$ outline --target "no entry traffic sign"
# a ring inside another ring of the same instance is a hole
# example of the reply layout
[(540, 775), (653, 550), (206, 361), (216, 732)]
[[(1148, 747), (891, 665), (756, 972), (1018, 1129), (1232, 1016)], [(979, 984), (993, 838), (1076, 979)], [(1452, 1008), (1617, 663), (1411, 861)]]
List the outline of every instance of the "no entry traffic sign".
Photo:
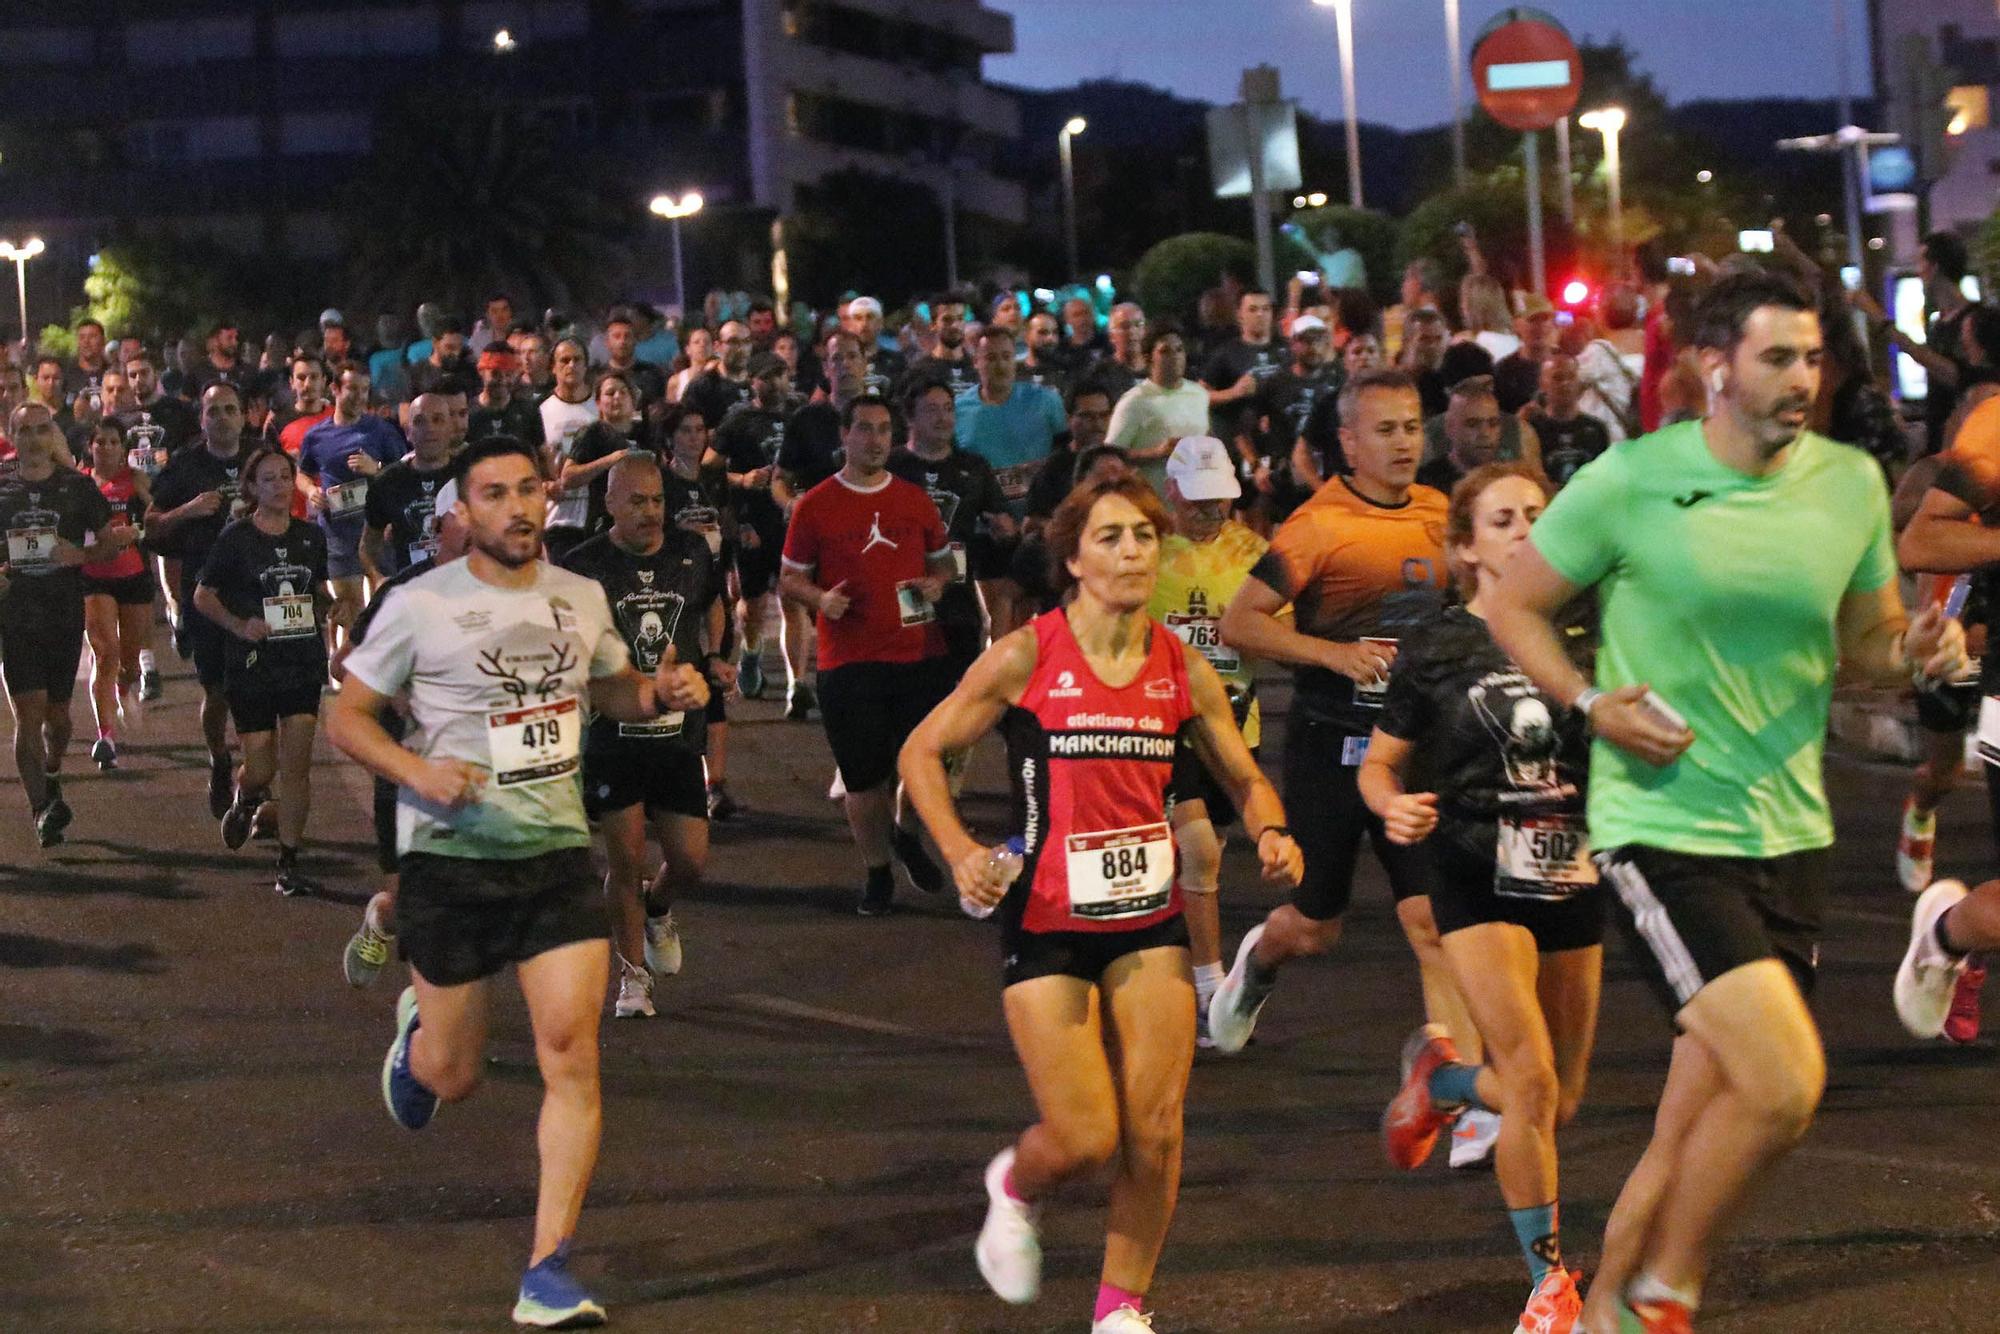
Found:
[(1575, 108), (1581, 88), (1582, 70), (1577, 48), (1560, 22), (1542, 10), (1514, 6), (1499, 13), (1476, 37), (1472, 50), (1474, 84), (1481, 106), (1501, 125), (1526, 132), (1550, 128)]

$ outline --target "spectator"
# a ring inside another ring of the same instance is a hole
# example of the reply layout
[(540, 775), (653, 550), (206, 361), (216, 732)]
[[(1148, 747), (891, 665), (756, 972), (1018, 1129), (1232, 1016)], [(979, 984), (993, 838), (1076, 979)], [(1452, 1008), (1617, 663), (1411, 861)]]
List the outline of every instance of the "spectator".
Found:
[(1473, 376), (1452, 386), (1447, 412), (1425, 422), (1426, 462), (1417, 470), (1416, 481), (1448, 495), (1459, 479), (1476, 468), (1492, 462), (1524, 459), (1538, 467), (1542, 466), (1539, 443), (1532, 428), (1517, 417), (1501, 413), (1491, 376)]
[(1886, 337), (1891, 347), (1914, 359), (1925, 373), (1927, 389), (1924, 401), (1925, 453), (1937, 453), (1943, 446), (1946, 425), (1956, 408), (1967, 375), (1960, 321), (1970, 304), (1960, 288), (1969, 268), (1965, 243), (1953, 233), (1938, 231), (1924, 237), (1917, 266), (1927, 305), (1925, 336), (1920, 341), (1895, 326), (1876, 299), (1864, 289), (1856, 289), (1849, 298)]
[(1107, 442), (1125, 450), (1136, 470), (1157, 490), (1163, 486), (1165, 461), (1180, 438), (1208, 434), (1210, 393), (1198, 383), (1184, 379), (1188, 358), (1184, 337), (1178, 326), (1166, 321), (1148, 331), (1144, 344), (1149, 366), (1148, 377), (1130, 390), (1115, 404)]
[(1639, 388), (1644, 367), (1644, 333), (1638, 326), (1638, 295), (1630, 286), (1620, 285), (1607, 294), (1601, 304), (1607, 331), (1599, 337), (1593, 327), (1583, 323), (1581, 343), (1575, 352), (1582, 389), (1581, 409), (1603, 423), (1612, 442), (1640, 435)]
[(1559, 351), (1542, 360), (1539, 402), (1526, 406), (1520, 414), (1540, 443), (1543, 468), (1548, 478), (1558, 489), (1567, 483), (1580, 467), (1602, 454), (1612, 441), (1603, 422), (1580, 409), (1584, 387), (1576, 358)]
[(1499, 358), (1494, 371), (1496, 393), (1502, 412), (1518, 413), (1532, 402), (1540, 390), (1544, 364), (1556, 348), (1557, 334), (1553, 307), (1543, 296), (1529, 296), (1526, 310), (1517, 324), (1520, 344), (1515, 351)]

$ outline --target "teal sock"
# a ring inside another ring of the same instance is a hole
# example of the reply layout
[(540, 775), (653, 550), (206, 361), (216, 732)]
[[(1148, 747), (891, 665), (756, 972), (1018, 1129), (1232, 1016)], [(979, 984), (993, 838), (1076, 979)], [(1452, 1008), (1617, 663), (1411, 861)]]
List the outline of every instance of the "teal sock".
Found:
[(1436, 1068), (1429, 1077), (1428, 1088), (1434, 1104), (1446, 1108), (1467, 1107), (1484, 1108), (1476, 1093), (1476, 1079), (1479, 1067), (1457, 1063), (1446, 1063)]
[(1558, 1205), (1553, 1202), (1542, 1206), (1508, 1210), (1509, 1217), (1530, 1272), (1531, 1286), (1538, 1285), (1547, 1274), (1562, 1263), (1557, 1226)]

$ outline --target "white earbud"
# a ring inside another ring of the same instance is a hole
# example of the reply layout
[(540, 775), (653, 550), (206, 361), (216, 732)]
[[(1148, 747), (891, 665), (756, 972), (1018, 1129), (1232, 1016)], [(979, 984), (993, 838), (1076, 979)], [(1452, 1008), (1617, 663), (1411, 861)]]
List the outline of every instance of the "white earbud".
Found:
[(1718, 395), (1723, 392), (1724, 376), (1722, 370), (1717, 370), (1712, 373), (1710, 383), (1711, 391)]

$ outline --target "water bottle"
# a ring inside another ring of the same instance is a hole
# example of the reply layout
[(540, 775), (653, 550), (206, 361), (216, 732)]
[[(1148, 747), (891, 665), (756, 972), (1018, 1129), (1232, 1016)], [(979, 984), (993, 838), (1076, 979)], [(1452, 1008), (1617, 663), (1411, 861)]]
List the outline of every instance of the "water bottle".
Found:
[[(1000, 846), (989, 851), (988, 866), (998, 871), (1004, 885), (1010, 887), (1023, 869), (1024, 839), (1017, 835), (1008, 839)], [(960, 901), (962, 911), (969, 917), (982, 920), (991, 916), (997, 905), (984, 905), (962, 895)]]

